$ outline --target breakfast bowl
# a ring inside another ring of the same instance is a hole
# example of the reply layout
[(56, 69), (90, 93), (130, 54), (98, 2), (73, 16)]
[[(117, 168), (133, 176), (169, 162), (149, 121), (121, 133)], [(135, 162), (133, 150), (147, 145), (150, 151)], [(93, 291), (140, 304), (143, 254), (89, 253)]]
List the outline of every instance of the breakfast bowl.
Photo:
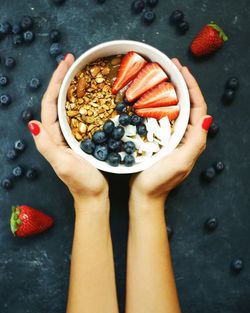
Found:
[[(188, 90), (185, 82), (180, 72), (172, 61), (163, 53), (157, 49), (145, 43), (127, 40), (117, 40), (103, 43), (96, 46), (83, 53), (71, 66), (64, 79), (61, 86), (58, 99), (58, 115), (61, 131), (69, 147), (79, 155), (100, 170), (111, 173), (126, 174), (139, 172), (148, 168), (175, 149), (181, 141), (187, 127), (190, 113), (190, 103)], [(119, 140), (120, 147), (116, 148)]]

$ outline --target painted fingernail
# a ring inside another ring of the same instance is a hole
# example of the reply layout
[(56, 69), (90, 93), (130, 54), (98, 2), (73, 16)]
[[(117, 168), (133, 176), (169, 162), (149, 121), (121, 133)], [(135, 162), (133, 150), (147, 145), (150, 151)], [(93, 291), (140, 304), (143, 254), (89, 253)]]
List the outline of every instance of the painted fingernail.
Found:
[(40, 129), (39, 125), (33, 122), (32, 122), (28, 124), (28, 127), (31, 133), (35, 136), (36, 136), (40, 133)]
[(213, 118), (214, 117), (210, 116), (208, 117), (207, 117), (204, 119), (202, 124), (202, 128), (207, 131), (209, 130), (211, 123), (212, 125)]
[(66, 53), (64, 57), (64, 60), (66, 60), (67, 56), (71, 53)]

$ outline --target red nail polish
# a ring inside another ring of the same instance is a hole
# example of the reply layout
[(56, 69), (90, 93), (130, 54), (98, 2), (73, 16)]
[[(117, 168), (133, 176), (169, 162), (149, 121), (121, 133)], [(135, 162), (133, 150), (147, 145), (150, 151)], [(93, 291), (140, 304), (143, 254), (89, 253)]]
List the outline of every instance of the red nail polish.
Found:
[(37, 136), (40, 132), (40, 128), (38, 124), (32, 122), (28, 124), (28, 127), (31, 133), (35, 136)]
[(70, 53), (66, 53), (64, 57), (64, 60), (66, 60), (66, 59), (69, 54)]
[(207, 131), (209, 130), (211, 123), (212, 125), (213, 118), (214, 117), (210, 116), (208, 117), (207, 117), (204, 119), (202, 124), (202, 128)]

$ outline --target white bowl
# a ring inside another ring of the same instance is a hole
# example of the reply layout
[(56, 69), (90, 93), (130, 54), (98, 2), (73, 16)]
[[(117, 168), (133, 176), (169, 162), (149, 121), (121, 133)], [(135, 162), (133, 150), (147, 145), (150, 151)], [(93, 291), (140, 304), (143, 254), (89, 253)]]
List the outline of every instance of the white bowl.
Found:
[[(58, 101), (58, 114), (60, 126), (65, 139), (70, 147), (74, 151), (88, 161), (97, 168), (103, 171), (120, 174), (128, 174), (142, 171), (148, 168), (175, 149), (181, 140), (185, 132), (188, 123), (190, 110), (190, 103), (188, 90), (185, 81), (177, 68), (171, 60), (167, 56), (157, 49), (147, 44), (135, 41), (125, 40), (117, 40), (103, 43), (96, 46), (83, 53), (73, 64), (66, 75), (61, 86)], [(141, 163), (137, 163), (131, 167), (126, 167), (123, 165), (116, 167), (111, 166), (106, 162), (100, 161), (96, 159), (91, 155), (87, 154), (81, 150), (79, 142), (73, 136), (67, 120), (65, 106), (67, 90), (76, 73), (86, 65), (99, 58), (119, 54), (125, 54), (130, 51), (134, 51), (151, 60), (151, 61), (158, 62), (168, 75), (175, 86), (179, 100), (180, 112), (175, 124), (175, 130), (170, 140), (168, 145), (163, 148), (149, 159)]]

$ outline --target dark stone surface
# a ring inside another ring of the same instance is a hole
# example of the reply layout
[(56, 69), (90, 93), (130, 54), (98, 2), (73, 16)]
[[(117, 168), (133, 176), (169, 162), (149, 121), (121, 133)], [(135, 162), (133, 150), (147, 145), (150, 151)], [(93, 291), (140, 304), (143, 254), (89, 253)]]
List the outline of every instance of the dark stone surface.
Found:
[[(71, 51), (77, 56), (95, 44), (113, 39), (133, 39), (154, 45), (171, 57), (176, 56), (188, 65), (199, 81), (209, 107), (209, 111), (220, 124), (220, 133), (208, 142), (207, 149), (196, 165), (188, 180), (170, 196), (166, 206), (167, 218), (174, 231), (171, 246), (175, 273), (180, 299), (184, 313), (222, 313), (250, 313), (250, 247), (248, 239), (250, 235), (249, 218), (250, 201), (249, 190), (249, 90), (250, 84), (249, 69), (250, 48), (249, 44), (250, 32), (249, 28), (250, 4), (249, 0), (197, 1), (160, 1), (155, 10), (158, 19), (149, 27), (142, 25), (141, 16), (132, 15), (130, 8), (130, 1), (108, 0), (101, 6), (93, 0), (67, 0), (63, 6), (57, 8), (50, 0), (1, 1), (1, 21), (6, 19), (13, 23), (24, 15), (32, 15), (35, 19), (36, 41), (29, 47), (11, 48), (10, 38), (0, 42), (0, 59), (7, 55), (16, 57), (17, 66), (8, 72), (0, 62), (0, 73), (7, 73), (10, 79), (10, 85), (0, 91), (8, 91), (14, 101), (8, 109), (0, 110), (0, 149), (1, 177), (7, 176), (15, 165), (36, 166), (40, 171), (40, 178), (32, 183), (22, 179), (16, 183), (14, 189), (8, 192), (0, 191), (0, 313), (52, 312), (57, 313), (65, 312), (74, 218), (72, 200), (67, 190), (57, 178), (50, 167), (36, 150), (26, 127), (20, 120), (21, 110), (31, 107), (39, 119), (40, 101), (55, 65), (48, 53), (49, 46), (48, 33), (53, 28), (59, 28), (64, 35), (63, 44), (64, 52)], [(111, 183), (112, 213), (111, 220), (120, 307), (124, 308), (127, 219), (127, 200), (126, 185), (129, 178), (109, 175)], [(55, 227), (45, 234), (29, 239), (12, 238), (8, 224), (11, 204), (29, 204), (53, 215), (57, 221)], [(190, 41), (203, 24), (212, 20), (217, 21), (231, 38), (219, 53), (203, 61), (195, 61), (187, 52)], [(199, 180), (199, 172), (217, 160), (223, 160), (226, 165), (226, 170), (209, 185), (202, 185)], [(240, 78), (240, 87), (235, 100), (230, 106), (223, 105), (220, 100), (225, 82), (232, 74)], [(173, 9), (183, 9), (190, 24), (190, 29), (185, 36), (178, 35), (174, 27), (169, 25), (168, 18)], [(18, 137), (28, 142), (27, 150), (16, 161), (7, 162), (5, 158), (6, 151)], [(245, 268), (238, 276), (230, 273), (231, 259), (240, 257), (245, 261)], [(42, 79), (42, 88), (35, 94), (26, 89), (27, 80), (36, 76)], [(219, 226), (212, 234), (204, 231), (204, 221), (210, 216), (218, 218)]]

